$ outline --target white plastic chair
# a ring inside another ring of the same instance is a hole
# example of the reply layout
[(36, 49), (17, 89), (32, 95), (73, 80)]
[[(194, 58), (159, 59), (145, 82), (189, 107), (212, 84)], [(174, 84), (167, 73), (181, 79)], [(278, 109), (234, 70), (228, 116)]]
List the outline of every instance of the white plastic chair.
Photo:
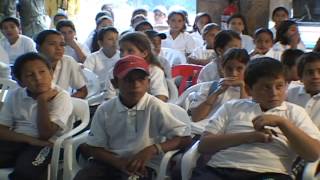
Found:
[[(68, 139), (77, 134), (88, 126), (90, 120), (90, 116), (89, 107), (87, 101), (77, 98), (72, 98), (73, 110), (72, 114), (69, 119), (68, 126), (70, 127), (70, 131), (61, 136), (55, 141), (53, 149), (51, 162), (49, 166), (50, 168), (49, 175), (48, 173), (49, 180), (54, 180), (58, 179), (59, 163), (60, 151), (64, 146), (64, 142)], [(72, 129), (73, 126), (75, 121), (79, 121), (80, 120), (81, 122), (76, 128)]]
[(173, 80), (174, 79), (168, 78), (166, 80), (169, 92), (169, 97), (168, 102), (171, 103), (175, 103), (177, 101), (178, 97), (178, 90)]
[(182, 180), (188, 180), (191, 178), (192, 172), (197, 163), (198, 158), (200, 157), (200, 152), (199, 154), (198, 150), (199, 142), (201, 141), (197, 141), (187, 152), (183, 155), (181, 165), (181, 170)]
[[(64, 172), (63, 179), (73, 179), (78, 171), (85, 165), (77, 160), (76, 153), (79, 146), (81, 144), (86, 142), (86, 138), (88, 134), (89, 131), (87, 131), (83, 133), (66, 141), (65, 145), (64, 154), (65, 159), (64, 160)], [(157, 175), (156, 180), (163, 180), (167, 178), (167, 174), (168, 166), (170, 159), (180, 150), (173, 150), (175, 151), (170, 151), (165, 154), (162, 159), (160, 164), (160, 168), (159, 166), (150, 165), (150, 167), (154, 169), (157, 173)], [(171, 112), (173, 112), (176, 117), (182, 121), (188, 124), (190, 124), (191, 121), (186, 111), (182, 108), (174, 104), (168, 103)]]
[[(51, 162), (49, 165), (48, 172), (48, 180), (57, 180), (58, 178), (59, 164), (60, 151), (64, 146), (64, 144), (63, 144), (66, 139), (70, 138), (78, 133), (88, 126), (90, 118), (89, 107), (87, 101), (77, 98), (72, 98), (73, 110), (72, 114), (69, 118), (68, 127), (70, 127), (70, 131), (61, 136), (55, 141), (52, 154)], [(4, 169), (0, 169), (0, 179), (3, 180), (7, 180), (9, 174), (14, 170), (11, 168), (2, 168)], [(76, 128), (72, 129), (73, 124), (75, 121), (79, 121), (80, 120), (81, 122)]]
[(97, 75), (93, 72), (90, 70), (86, 68), (83, 68), (82, 70), (85, 76), (87, 81), (87, 85), (88, 93), (86, 99), (88, 100), (88, 104), (91, 106), (100, 104), (103, 102), (104, 98), (104, 94), (105, 93), (101, 92), (100, 82)]
[(305, 168), (303, 174), (303, 178), (301, 179), (306, 180), (319, 180), (320, 178), (320, 173), (316, 174), (317, 168), (320, 164), (320, 160), (317, 160), (317, 161), (310, 163), (307, 164)]
[(8, 91), (9, 90), (10, 90), (14, 89), (18, 87), (18, 83), (17, 85), (16, 81), (9, 79), (4, 78), (0, 78), (0, 101), (3, 102), (4, 102), (5, 97)]

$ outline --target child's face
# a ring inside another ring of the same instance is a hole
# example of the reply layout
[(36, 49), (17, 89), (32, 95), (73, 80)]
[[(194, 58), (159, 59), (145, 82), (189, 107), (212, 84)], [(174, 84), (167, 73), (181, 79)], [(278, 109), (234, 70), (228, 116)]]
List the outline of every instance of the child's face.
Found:
[(148, 55), (147, 51), (140, 51), (133, 43), (129, 42), (123, 42), (121, 43), (120, 44), (120, 57), (124, 57), (128, 55), (135, 55), (137, 56), (145, 59)]
[(154, 46), (154, 50), (157, 55), (160, 53), (161, 49), (161, 38), (158, 36), (154, 37), (151, 39), (151, 40)]
[(183, 30), (185, 23), (184, 19), (181, 15), (177, 14), (175, 14), (168, 19), (168, 23), (170, 27), (170, 30), (174, 32), (181, 32)]
[(229, 26), (229, 29), (235, 31), (239, 33), (242, 33), (244, 29), (244, 24), (242, 20), (243, 19), (237, 18), (233, 18), (230, 22), (228, 26)]
[(148, 90), (149, 86), (149, 81), (148, 77), (144, 71), (138, 70), (134, 70), (130, 72), (122, 79), (118, 79), (114, 81), (116, 88), (118, 88), (120, 93), (120, 96), (125, 104), (136, 104), (143, 96)]
[(280, 10), (280, 11), (275, 12), (274, 16), (273, 17), (273, 21), (275, 22), (276, 26), (280, 25), (281, 22), (285, 20), (288, 20), (288, 16), (285, 11)]
[(197, 22), (197, 24), (196, 24), (200, 32), (202, 30), (205, 25), (209, 23), (209, 20), (207, 16), (202, 16)]
[(32, 61), (26, 62), (23, 67), (21, 74), (21, 78), (19, 83), (24, 87), (26, 87), (32, 94), (37, 95), (46, 92), (51, 89), (52, 73), (44, 63), (40, 60), (34, 60)]
[(249, 86), (247, 89), (252, 98), (255, 102), (259, 103), (262, 110), (266, 111), (275, 107), (280, 106), (285, 99), (286, 89), (286, 85), (285, 78), (281, 75), (280, 74), (277, 78), (267, 77), (262, 77), (250, 88)]
[(244, 73), (246, 65), (236, 59), (232, 59), (234, 60), (230, 60), (224, 65), (223, 70), (224, 77), (231, 77), (239, 80), (243, 80), (244, 78)]
[(207, 47), (208, 49), (208, 47), (212, 49), (214, 48), (214, 41), (216, 34), (220, 31), (217, 29), (212, 29), (205, 35), (204, 39), (206, 43)]
[(111, 51), (110, 50), (116, 51), (115, 50), (117, 49), (118, 43), (118, 34), (113, 32), (108, 32), (104, 34), (103, 41), (98, 40), (100, 41), (99, 42), (100, 46), (105, 50)]
[(7, 39), (11, 40), (12, 39), (16, 39), (19, 35), (19, 29), (15, 23), (8, 21), (9, 22), (5, 22), (2, 24), (1, 31)]
[(304, 67), (303, 73), (301, 79), (301, 80), (304, 84), (304, 86), (307, 92), (313, 95), (316, 94), (318, 94), (320, 91), (320, 62), (318, 61), (315, 62), (307, 63)]
[(256, 46), (256, 51), (260, 54), (266, 54), (273, 45), (273, 40), (271, 36), (267, 33), (260, 33), (256, 38), (254, 41)]
[(287, 31), (286, 34), (286, 36), (290, 38), (291, 37), (299, 33), (298, 28), (296, 25), (291, 25)]
[(67, 41), (71, 41), (75, 39), (76, 33), (71, 27), (65, 26), (61, 28), (60, 31), (63, 35), (64, 36), (64, 40)]
[(59, 35), (51, 34), (52, 35), (48, 35), (43, 43), (40, 47), (40, 52), (46, 56), (50, 61), (57, 61), (62, 59), (64, 53), (64, 49), (65, 43), (63, 36)]

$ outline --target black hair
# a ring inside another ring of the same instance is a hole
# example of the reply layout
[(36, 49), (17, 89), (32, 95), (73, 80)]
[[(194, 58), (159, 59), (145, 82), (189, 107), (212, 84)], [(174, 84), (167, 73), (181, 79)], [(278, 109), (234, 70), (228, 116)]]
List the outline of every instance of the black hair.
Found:
[(3, 23), (7, 22), (11, 22), (15, 24), (19, 29), (20, 27), (20, 23), (19, 19), (18, 19), (14, 17), (5, 17), (0, 23), (0, 27), (3, 28), (2, 25), (3, 27)]
[(185, 15), (182, 10), (178, 10), (174, 11), (171, 11), (168, 15), (168, 22), (170, 19), (171, 18), (175, 15), (179, 15), (182, 16), (183, 19), (185, 23), (184, 22), (184, 26), (182, 30), (183, 33), (186, 29), (187, 19)]
[(62, 33), (56, 30), (50, 29), (48, 30), (44, 30), (37, 34), (37, 35), (34, 40), (36, 44), (36, 49), (39, 51), (40, 46), (45, 42), (46, 38), (50, 35), (58, 35), (62, 36)]
[(286, 21), (282, 21), (279, 26), (276, 33), (276, 37), (275, 42), (278, 42), (278, 40), (281, 44), (286, 45), (290, 43), (289, 41), (290, 41), (286, 34), (290, 27), (290, 26), (294, 25), (297, 26), (297, 23), (295, 21), (289, 20), (284, 20)]
[(23, 72), (24, 66), (27, 62), (38, 60), (42, 62), (46, 65), (49, 70), (52, 70), (52, 67), (50, 62), (43, 56), (38, 53), (34, 52), (29, 52), (20, 56), (16, 59), (12, 68), (12, 72), (15, 78), (19, 81), (21, 80), (22, 70)]
[(193, 32), (197, 32), (201, 33), (202, 30), (197, 27), (197, 24), (199, 20), (203, 17), (207, 17), (208, 19), (208, 23), (206, 24), (212, 23), (212, 19), (210, 15), (208, 13), (204, 12), (201, 12), (197, 14), (195, 18), (195, 20), (193, 26)]
[(320, 62), (320, 54), (316, 52), (307, 52), (309, 53), (305, 53), (298, 58), (298, 62), (297, 67), (298, 75), (301, 79), (303, 76), (303, 72), (306, 65), (306, 64), (316, 62)]
[(241, 40), (241, 38), (239, 34), (239, 33), (236, 32), (232, 30), (224, 30), (220, 31), (215, 37), (214, 44), (214, 49), (216, 53), (218, 53), (217, 50), (219, 48), (224, 49), (227, 44), (234, 39), (238, 39)]
[(284, 7), (280, 7), (282, 6), (275, 8), (272, 13), (272, 19), (278, 11), (284, 11), (289, 17), (289, 13), (288, 10)]
[(223, 56), (221, 63), (223, 68), (226, 64), (228, 62), (232, 60), (236, 60), (244, 64), (245, 65), (249, 62), (250, 58), (249, 54), (248, 53), (245, 49), (237, 48), (230, 48), (232, 49), (228, 49), (223, 55)]
[(250, 88), (252, 88), (254, 84), (258, 82), (259, 79), (264, 78), (278, 78), (279, 76), (283, 76), (284, 78), (284, 68), (280, 61), (269, 57), (260, 57), (262, 58), (257, 58), (250, 61), (249, 62), (246, 68), (244, 78), (245, 84)]
[(304, 51), (303, 51), (299, 49), (288, 49), (286, 50), (285, 50), (281, 56), (281, 63), (285, 66), (289, 67), (290, 68), (297, 64), (299, 56), (300, 57), (303, 53), (304, 55)]
[(201, 35), (202, 33), (202, 38), (204, 39), (207, 33), (212, 30), (215, 29), (217, 29), (219, 32), (221, 30), (220, 26), (218, 24), (214, 23), (209, 23), (205, 25), (202, 30)]
[(246, 20), (244, 16), (240, 14), (234, 14), (228, 18), (227, 22), (228, 26), (233, 18), (234, 19), (238, 18), (242, 20), (244, 27), (244, 29), (242, 33), (244, 34), (248, 34), (248, 32)]
[(153, 30), (153, 27), (150, 22), (146, 21), (143, 21), (139, 22), (135, 25), (134, 30), (136, 31), (140, 31), (140, 28), (146, 25), (151, 27), (151, 30)]
[(263, 33), (266, 33), (271, 37), (272, 41), (274, 37), (273, 36), (273, 35), (272, 31), (266, 28), (258, 28), (254, 33), (254, 39), (256, 39), (259, 35)]
[(106, 33), (111, 32), (118, 34), (119, 34), (119, 33), (115, 27), (107, 27), (100, 29), (98, 33), (98, 40), (103, 41), (104, 37)]
[(61, 20), (57, 23), (56, 28), (58, 31), (61, 31), (61, 28), (66, 27), (70, 27), (75, 33), (76, 31), (75, 26), (73, 22), (70, 20)]

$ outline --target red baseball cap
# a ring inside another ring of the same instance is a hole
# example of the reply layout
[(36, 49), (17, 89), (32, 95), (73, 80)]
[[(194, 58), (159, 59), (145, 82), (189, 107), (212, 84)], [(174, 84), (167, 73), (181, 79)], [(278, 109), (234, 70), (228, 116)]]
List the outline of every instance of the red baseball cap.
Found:
[(127, 55), (129, 56), (122, 57), (115, 65), (113, 71), (113, 76), (121, 79), (125, 77), (127, 74), (133, 70), (140, 70), (144, 71), (148, 76), (149, 74), (149, 66), (147, 62), (142, 58), (137, 56), (131, 55)]

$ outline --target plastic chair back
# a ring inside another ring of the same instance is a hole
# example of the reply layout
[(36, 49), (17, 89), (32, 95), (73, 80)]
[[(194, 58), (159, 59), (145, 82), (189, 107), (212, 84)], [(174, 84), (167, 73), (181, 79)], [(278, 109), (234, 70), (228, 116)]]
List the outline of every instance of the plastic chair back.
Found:
[[(188, 89), (188, 85), (194, 85), (197, 83), (197, 80), (200, 72), (203, 67), (204, 66), (199, 65), (185, 64), (181, 65), (177, 65), (173, 67), (172, 68), (172, 77), (181, 76), (182, 76), (182, 79), (178, 89), (179, 94), (180, 96), (187, 87)], [(188, 83), (189, 81), (189, 84)]]
[(8, 91), (9, 90), (10, 90), (14, 89), (18, 87), (18, 83), (17, 85), (16, 81), (9, 79), (4, 78), (0, 78), (0, 101), (3, 102)]

